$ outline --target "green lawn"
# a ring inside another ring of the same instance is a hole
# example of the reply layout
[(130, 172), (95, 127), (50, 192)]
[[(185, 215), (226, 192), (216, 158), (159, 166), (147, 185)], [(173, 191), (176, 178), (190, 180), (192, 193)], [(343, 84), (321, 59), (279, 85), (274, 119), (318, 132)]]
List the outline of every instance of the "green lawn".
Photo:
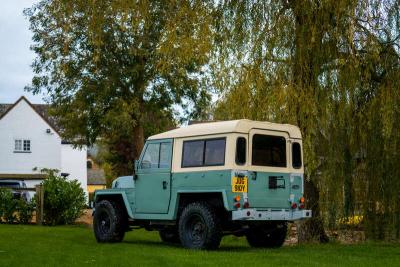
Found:
[(195, 266), (199, 265), (214, 266), (284, 266), (388, 266), (400, 266), (400, 246), (393, 244), (370, 243), (361, 245), (340, 245), (336, 244), (320, 245), (307, 245), (288, 247), (277, 249), (255, 249), (248, 247), (244, 238), (224, 237), (219, 251), (191, 251), (175, 246), (167, 245), (160, 242), (157, 232), (147, 232), (143, 230), (135, 230), (127, 234), (123, 243), (111, 244), (97, 244), (93, 236), (91, 229), (80, 226), (46, 227), (8, 225), (0, 225), (0, 266), (149, 266)]

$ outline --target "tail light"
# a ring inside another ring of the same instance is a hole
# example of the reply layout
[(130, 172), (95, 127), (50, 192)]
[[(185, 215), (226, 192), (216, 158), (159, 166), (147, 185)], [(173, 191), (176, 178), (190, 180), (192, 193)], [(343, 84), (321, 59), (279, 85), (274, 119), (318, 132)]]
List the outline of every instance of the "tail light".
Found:
[(243, 207), (245, 209), (249, 208), (250, 207), (249, 202), (244, 202)]
[(292, 210), (293, 209), (296, 209), (297, 207), (297, 205), (294, 201), (291, 205)]
[(240, 200), (241, 199), (240, 195), (236, 195), (234, 198), (235, 204), (234, 202), (234, 207), (238, 209), (241, 207)]
[(299, 200), (300, 204), (299, 205), (299, 209), (304, 209), (305, 207), (305, 198), (303, 197), (302, 196)]

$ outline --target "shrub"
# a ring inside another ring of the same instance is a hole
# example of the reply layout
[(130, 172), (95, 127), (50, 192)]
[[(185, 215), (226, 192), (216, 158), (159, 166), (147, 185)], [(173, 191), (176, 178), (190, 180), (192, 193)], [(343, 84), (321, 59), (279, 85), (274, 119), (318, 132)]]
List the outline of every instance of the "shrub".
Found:
[(5, 188), (1, 188), (0, 191), (0, 219), (8, 223), (13, 223), (16, 219), (15, 213), (16, 211), (16, 201), (13, 197), (12, 191), (9, 189)]
[(32, 219), (33, 213), (35, 210), (36, 204), (35, 206), (35, 201), (33, 198), (32, 201), (28, 202), (22, 199), (18, 199), (20, 200), (16, 200), (16, 204), (17, 210), (18, 215), (17, 222), (23, 224), (28, 224)]
[(5, 221), (3, 222), (10, 223), (21, 223), (25, 224), (30, 222), (32, 218), (33, 212), (35, 209), (35, 202), (27, 202), (22, 199), (14, 199), (13, 195), (11, 190), (6, 188), (0, 188), (0, 222)]
[(56, 171), (52, 170), (46, 170), (47, 176), (43, 183), (44, 191), (44, 222), (49, 225), (71, 224), (79, 217), (81, 216), (86, 205), (86, 198), (84, 192), (80, 186), (79, 182), (75, 180), (70, 181), (63, 177), (58, 176)]

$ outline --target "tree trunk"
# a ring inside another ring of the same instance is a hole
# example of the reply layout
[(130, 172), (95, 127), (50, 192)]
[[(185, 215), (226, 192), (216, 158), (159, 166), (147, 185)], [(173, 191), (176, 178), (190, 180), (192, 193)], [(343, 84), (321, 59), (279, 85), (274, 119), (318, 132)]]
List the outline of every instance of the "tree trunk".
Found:
[[(317, 87), (318, 89), (318, 72), (320, 68), (318, 60), (314, 57), (319, 51), (322, 38), (322, 32), (318, 31), (312, 32), (313, 25), (318, 14), (318, 10), (305, 10), (303, 2), (291, 1), (291, 8), (294, 14), (295, 20), (295, 46), (292, 65), (293, 87), (296, 92), (292, 95), (297, 96), (292, 101), (295, 106), (296, 114), (293, 114), (296, 118), (297, 123), (302, 132), (304, 138), (315, 138), (310, 131), (310, 128), (317, 127), (316, 122), (315, 114), (312, 109), (313, 107), (304, 105), (305, 101), (311, 98), (318, 103)], [(323, 221), (320, 214), (319, 201), (319, 191), (315, 182), (316, 176), (305, 179), (304, 195), (306, 200), (307, 208), (311, 209), (313, 213), (313, 217), (306, 221), (298, 224), (298, 242), (309, 242), (315, 240), (322, 242), (328, 242), (328, 237), (325, 232)]]
[(317, 187), (311, 179), (305, 181), (305, 195), (307, 202), (307, 208), (312, 210), (313, 214), (312, 213), (312, 218), (305, 221), (297, 224), (298, 228), (298, 242), (300, 243), (311, 242), (316, 240), (322, 243), (325, 243), (329, 241), (329, 239), (325, 232), (323, 223), (322, 219), (320, 215), (319, 200), (319, 191)]
[(133, 157), (135, 160), (139, 159), (139, 157), (143, 148), (144, 144), (144, 131), (143, 124), (139, 122), (133, 130), (133, 134), (132, 138), (133, 144)]

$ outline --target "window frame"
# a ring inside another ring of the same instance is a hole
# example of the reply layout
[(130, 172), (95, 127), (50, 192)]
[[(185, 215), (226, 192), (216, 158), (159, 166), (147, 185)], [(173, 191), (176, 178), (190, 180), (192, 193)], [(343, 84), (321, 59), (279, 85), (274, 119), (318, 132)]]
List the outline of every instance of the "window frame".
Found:
[[(260, 132), (256, 132), (251, 134), (251, 151), (250, 155), (251, 159), (251, 166), (262, 168), (268, 168), (283, 169), (287, 169), (289, 165), (289, 155), (288, 146), (287, 144), (288, 140), (287, 136), (276, 133), (270, 131)], [(284, 148), (285, 156), (285, 166), (264, 165), (257, 165), (253, 163), (254, 151), (253, 147), (254, 145), (254, 137), (257, 135), (266, 136), (279, 138), (283, 138), (285, 146)]]
[[(173, 143), (170, 141), (160, 141), (162, 140), (154, 142), (155, 141), (153, 141), (146, 143), (141, 155), (139, 159), (138, 167), (137, 171), (140, 172), (154, 172), (167, 170), (171, 169), (172, 166), (171, 157)], [(142, 163), (146, 153), (150, 145), (158, 145), (158, 155), (157, 168), (142, 168)], [(168, 162), (169, 166), (161, 168), (160, 166), (161, 154), (161, 148), (162, 144), (169, 145)]]
[[(32, 153), (32, 146), (31, 139), (17, 138), (15, 138), (14, 141), (14, 148), (13, 152), (16, 153)], [(19, 142), (20, 142), (20, 149), (17, 149), (16, 143)], [(29, 148), (30, 149), (25, 149), (25, 147)]]
[[(225, 166), (226, 154), (227, 145), (227, 140), (226, 136), (222, 137), (208, 138), (200, 139), (184, 140), (182, 143), (181, 164), (181, 168), (195, 168), (208, 167)], [(224, 145), (223, 156), (222, 164), (205, 164), (206, 145), (208, 141), (214, 141), (216, 140), (222, 140), (224, 141)], [(185, 143), (198, 142), (199, 142), (201, 141), (203, 142), (202, 161), (202, 165), (184, 165), (185, 145)]]

